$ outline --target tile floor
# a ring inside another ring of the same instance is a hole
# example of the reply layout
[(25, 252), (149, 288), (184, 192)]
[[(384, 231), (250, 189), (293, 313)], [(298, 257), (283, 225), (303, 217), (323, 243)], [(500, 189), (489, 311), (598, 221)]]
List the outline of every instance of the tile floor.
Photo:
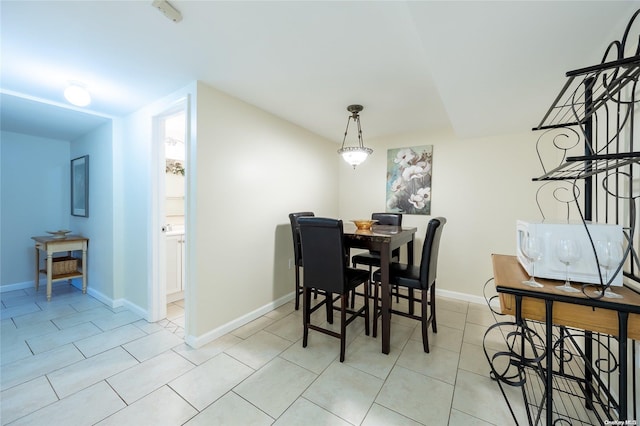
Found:
[[(184, 345), (184, 313), (181, 301), (168, 305), (168, 319), (151, 324), (126, 309), (111, 309), (63, 282), (54, 287), (52, 302), (46, 302), (42, 291), (22, 290), (1, 293), (1, 424), (22, 425), (300, 425), (506, 425), (514, 424), (497, 384), (488, 378), (488, 365), (481, 345), (485, 328), (494, 321), (486, 306), (438, 297), (438, 334), (431, 334), (431, 354), (423, 353), (418, 322), (399, 317), (393, 317), (391, 354), (380, 353), (380, 339), (365, 336), (363, 320), (349, 325), (346, 362), (338, 362), (339, 340), (311, 331), (308, 348), (302, 348), (301, 314), (289, 303), (197, 350)], [(516, 392), (511, 399), (521, 406), (521, 398)]]

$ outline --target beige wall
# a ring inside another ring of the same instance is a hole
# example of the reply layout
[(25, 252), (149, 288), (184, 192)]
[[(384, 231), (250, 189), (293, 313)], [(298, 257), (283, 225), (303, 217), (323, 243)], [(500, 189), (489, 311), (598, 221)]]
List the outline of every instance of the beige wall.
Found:
[(293, 289), (293, 270), (288, 270), (288, 258), (292, 257), (291, 235), (289, 229), (288, 212), (310, 209), (325, 215), (337, 215), (338, 166), (334, 144), (303, 129), (203, 84), (199, 83), (197, 90), (197, 145), (188, 161), (195, 170), (195, 186), (189, 189), (189, 196), (195, 208), (188, 211), (187, 226), (189, 243), (187, 256), (192, 274), (188, 279), (187, 307), (187, 325), (188, 333), (197, 338), (291, 293)]
[(253, 313), (291, 297), (294, 276), (288, 260), (293, 257), (288, 212), (310, 209), (326, 216), (337, 216), (338, 164), (334, 144), (301, 128), (199, 82), (194, 83), (129, 116), (123, 121), (122, 130), (116, 132), (114, 198), (116, 246), (120, 248), (115, 260), (115, 298), (144, 315), (156, 298), (150, 291), (158, 277), (150, 266), (154, 257), (153, 242), (154, 193), (151, 161), (153, 157), (152, 132), (153, 116), (161, 113), (180, 98), (190, 95), (191, 133), (187, 151), (189, 168), (187, 172), (186, 321), (187, 342), (194, 345), (205, 343), (252, 317)]
[[(310, 210), (321, 216), (339, 217), (345, 220), (369, 216), (372, 212), (385, 210), (386, 149), (429, 144), (434, 145), (434, 169), (432, 195), (432, 214), (447, 217), (439, 269), (439, 289), (477, 300), (482, 293), (482, 285), (492, 275), (490, 253), (514, 253), (515, 220), (540, 218), (534, 198), (537, 187), (530, 178), (540, 174), (535, 148), (536, 135), (531, 132), (462, 141), (449, 134), (406, 134), (366, 141), (376, 152), (355, 171), (336, 155), (338, 145), (202, 83), (196, 83), (188, 89), (192, 96), (193, 135), (189, 155), (187, 230), (187, 340), (192, 344), (203, 343), (258, 311), (290, 296), (293, 288), (293, 271), (287, 267), (292, 252), (288, 219), (288, 212)], [(149, 211), (134, 206), (150, 206), (144, 187), (123, 185), (131, 204), (126, 207), (125, 234), (133, 237), (123, 268), (127, 288), (122, 291), (123, 297), (142, 307), (146, 307), (148, 296), (147, 247), (148, 237), (145, 225)], [(139, 145), (128, 149), (124, 164), (131, 175), (149, 176), (148, 162), (149, 148), (145, 131), (125, 132), (124, 142)], [(420, 253), (428, 216), (406, 215), (405, 225), (418, 227), (417, 257)], [(149, 128), (148, 113), (135, 115), (136, 128)], [(126, 277), (139, 277), (134, 283)]]
[[(374, 154), (354, 171), (345, 163), (340, 165), (340, 216), (349, 219), (368, 217), (372, 211), (385, 211), (386, 149), (424, 145), (433, 145), (433, 173), (431, 215), (444, 217), (448, 220), (443, 232), (438, 272), (438, 289), (481, 297), (483, 283), (492, 276), (490, 254), (495, 253), (515, 253), (515, 223), (517, 219), (540, 219), (534, 196), (538, 185), (530, 179), (541, 174), (535, 150), (537, 135), (532, 132), (517, 134), (464, 140), (456, 139), (452, 134), (408, 134), (366, 141), (366, 145), (374, 148)], [(407, 215), (403, 218), (403, 224), (418, 227), (416, 257), (418, 261), (429, 216)]]

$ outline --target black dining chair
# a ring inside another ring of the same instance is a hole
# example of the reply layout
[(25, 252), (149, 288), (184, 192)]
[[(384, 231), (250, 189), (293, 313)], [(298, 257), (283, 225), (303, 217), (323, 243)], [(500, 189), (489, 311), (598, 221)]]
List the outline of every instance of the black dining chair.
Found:
[[(389, 280), (389, 289), (392, 285), (409, 289), (409, 295), (399, 294), (400, 297), (408, 300), (409, 304), (413, 304), (413, 290), (421, 291), (421, 315), (415, 315), (411, 308), (408, 313), (391, 308), (390, 313), (421, 321), (423, 345), (424, 352), (429, 353), (428, 328), (430, 324), (433, 332), (437, 333), (435, 289), (436, 285), (437, 265), (440, 241), (442, 232), (446, 219), (442, 217), (431, 218), (428, 224), (424, 241), (420, 265), (411, 265), (395, 262), (390, 265)], [(383, 312), (376, 299), (374, 303), (373, 322), (373, 336), (377, 336), (377, 319)], [(381, 273), (379, 269), (373, 273), (373, 280), (378, 284), (381, 279)], [(389, 293), (390, 303), (392, 298)]]
[[(380, 253), (377, 251), (370, 251), (355, 255), (352, 258), (352, 264), (354, 268), (358, 265), (368, 265), (370, 275), (373, 267), (380, 267)], [(377, 220), (377, 225), (383, 225), (402, 226), (402, 213), (374, 213), (370, 216), (372, 220)], [(400, 262), (400, 247), (392, 251), (391, 257), (392, 261)], [(377, 287), (374, 288), (374, 300), (378, 299)], [(352, 307), (354, 302), (355, 292), (352, 296)]]
[[(340, 339), (340, 362), (344, 362), (346, 342), (346, 327), (358, 317), (364, 317), (365, 323), (365, 333), (369, 336), (369, 282), (370, 276), (367, 271), (348, 267), (348, 260), (344, 243), (343, 224), (341, 220), (313, 217), (298, 217), (305, 277), (303, 281), (303, 347), (307, 346), (309, 328)], [(327, 310), (327, 321), (331, 324), (334, 307), (334, 294), (339, 296), (335, 299), (340, 299), (340, 333), (311, 323), (311, 313), (324, 304)], [(348, 308), (348, 293), (365, 282), (364, 305), (357, 310)], [(311, 290), (320, 290), (324, 292), (325, 296), (323, 301), (311, 306)]]
[(298, 218), (303, 217), (313, 217), (315, 216), (313, 212), (298, 212), (294, 213), (290, 213), (289, 216), (291, 227), (293, 243), (295, 270), (295, 310), (299, 310), (299, 301), (303, 291), (302, 285), (300, 281), (300, 268), (303, 267), (302, 256)]

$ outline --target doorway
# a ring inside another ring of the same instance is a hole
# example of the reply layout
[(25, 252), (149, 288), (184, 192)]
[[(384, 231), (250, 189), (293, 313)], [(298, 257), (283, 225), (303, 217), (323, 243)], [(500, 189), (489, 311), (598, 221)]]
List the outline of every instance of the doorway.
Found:
[(184, 338), (185, 318), (185, 300), (186, 282), (185, 278), (186, 258), (186, 179), (187, 167), (186, 143), (189, 132), (187, 128), (188, 118), (186, 102), (181, 101), (156, 117), (156, 143), (159, 160), (157, 206), (157, 213), (161, 234), (157, 240), (158, 244), (159, 261), (157, 265), (157, 275), (160, 288), (159, 295), (163, 305), (160, 310), (159, 324)]

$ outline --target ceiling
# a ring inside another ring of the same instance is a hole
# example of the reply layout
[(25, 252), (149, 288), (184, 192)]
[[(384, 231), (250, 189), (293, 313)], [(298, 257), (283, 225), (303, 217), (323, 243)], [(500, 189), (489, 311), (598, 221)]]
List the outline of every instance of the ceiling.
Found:
[[(609, 42), (621, 39), (626, 23), (640, 5), (638, 1), (384, 1), (170, 1), (184, 16), (180, 23), (170, 21), (148, 1), (0, 1), (0, 123), (3, 130), (71, 140), (112, 117), (123, 116), (198, 80), (336, 142), (341, 141), (350, 103), (365, 105), (361, 116), (364, 139), (416, 131), (440, 132), (453, 131), (460, 139), (526, 131), (536, 125), (564, 83), (565, 71), (599, 63)], [(62, 93), (69, 79), (83, 82), (92, 93), (93, 103), (85, 109), (66, 109)]]

